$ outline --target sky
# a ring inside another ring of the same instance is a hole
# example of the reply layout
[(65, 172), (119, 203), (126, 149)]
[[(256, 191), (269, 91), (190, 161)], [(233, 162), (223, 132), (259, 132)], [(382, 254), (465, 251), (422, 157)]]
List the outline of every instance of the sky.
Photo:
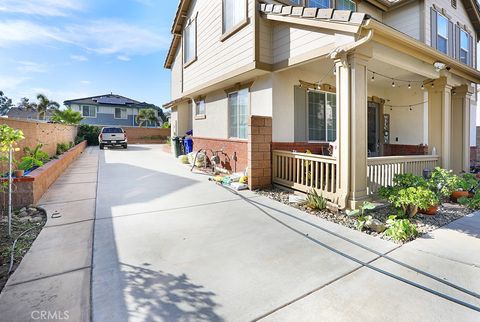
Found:
[(37, 93), (43, 93), (50, 99), (63, 104), (64, 100), (100, 95), (112, 92), (121, 95), (160, 106), (170, 100), (170, 71), (163, 68), (171, 37), (170, 30), (178, 2), (174, 0), (0, 0), (0, 90), (16, 104), (24, 96), (35, 102)]

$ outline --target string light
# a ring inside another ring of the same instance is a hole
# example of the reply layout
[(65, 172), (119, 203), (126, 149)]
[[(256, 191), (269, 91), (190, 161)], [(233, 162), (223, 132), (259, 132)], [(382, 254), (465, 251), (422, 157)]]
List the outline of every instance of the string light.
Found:
[(425, 90), (425, 88), (423, 84), (421, 86), (422, 91), (423, 90)]
[(409, 83), (408, 85), (408, 89), (411, 89), (411, 84)]
[(371, 79), (372, 82), (376, 81), (375, 80), (375, 73), (374, 71)]
[(396, 87), (395, 81), (393, 79), (392, 84), (391, 86), (393, 87)]
[(407, 89), (411, 89), (413, 85), (411, 84), (417, 84), (421, 85), (421, 88), (424, 89), (423, 80), (414, 80), (402, 79), (391, 77), (371, 70), (367, 70), (372, 73), (372, 77), (369, 79), (373, 82), (375, 81), (376, 77), (376, 76), (380, 76), (384, 78), (388, 79), (392, 81), (391, 86), (394, 87), (399, 87), (397, 86), (400, 82), (400, 86), (402, 84), (407, 84)]

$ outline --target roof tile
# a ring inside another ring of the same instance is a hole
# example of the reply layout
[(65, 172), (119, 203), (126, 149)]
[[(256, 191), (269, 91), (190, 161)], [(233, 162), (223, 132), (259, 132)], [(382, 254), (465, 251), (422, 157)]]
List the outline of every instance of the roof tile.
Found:
[(304, 8), (305, 7), (293, 7), (292, 10), (291, 15), (294, 16), (302, 16)]
[(352, 11), (346, 10), (334, 10), (333, 13), (332, 20), (348, 22), (350, 18), (351, 12)]
[(320, 19), (330, 19), (332, 17), (334, 9), (319, 9), (316, 17)]
[(303, 13), (303, 17), (310, 18), (315, 18), (317, 13), (317, 8), (305, 8)]

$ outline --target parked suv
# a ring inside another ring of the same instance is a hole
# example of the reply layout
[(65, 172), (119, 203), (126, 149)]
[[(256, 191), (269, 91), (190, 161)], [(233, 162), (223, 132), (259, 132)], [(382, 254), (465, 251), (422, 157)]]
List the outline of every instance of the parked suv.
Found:
[(121, 146), (125, 149), (127, 149), (127, 136), (125, 132), (122, 128), (114, 127), (104, 127), (101, 131), (99, 137), (99, 145), (100, 149), (104, 149), (105, 146)]

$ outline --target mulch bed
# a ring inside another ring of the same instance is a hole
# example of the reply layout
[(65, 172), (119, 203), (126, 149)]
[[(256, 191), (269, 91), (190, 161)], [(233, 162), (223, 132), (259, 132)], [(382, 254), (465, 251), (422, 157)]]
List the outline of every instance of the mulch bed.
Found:
[[(445, 225), (455, 220), (463, 217), (472, 212), (467, 208), (457, 204), (445, 202), (439, 208), (438, 213), (434, 216), (418, 214), (410, 220), (416, 225), (419, 235), (425, 234)], [(301, 210), (310, 214), (347, 227), (356, 230), (356, 218), (347, 216), (345, 212), (341, 211), (337, 213), (326, 210), (313, 210), (301, 204), (289, 202), (289, 196), (291, 192), (276, 188), (271, 189), (254, 191), (257, 193)], [(389, 215), (398, 213), (393, 207), (387, 206), (369, 212), (368, 215), (385, 223)], [(362, 232), (388, 240), (392, 240), (383, 233), (379, 233), (367, 229)], [(398, 243), (403, 243), (399, 241)]]
[[(8, 237), (8, 220), (6, 212), (0, 213), (0, 291), (2, 290), (8, 279), (18, 266), (24, 256), (30, 248), (32, 244), (42, 229), (46, 222), (46, 216), (43, 210), (33, 207), (28, 207), (14, 213), (12, 217), (12, 236)], [(10, 265), (11, 249), (14, 241), (19, 235), (28, 230), (28, 229), (32, 229), (19, 238), (16, 244), (14, 252), (14, 262), (12, 270), (9, 275), (8, 271)]]

